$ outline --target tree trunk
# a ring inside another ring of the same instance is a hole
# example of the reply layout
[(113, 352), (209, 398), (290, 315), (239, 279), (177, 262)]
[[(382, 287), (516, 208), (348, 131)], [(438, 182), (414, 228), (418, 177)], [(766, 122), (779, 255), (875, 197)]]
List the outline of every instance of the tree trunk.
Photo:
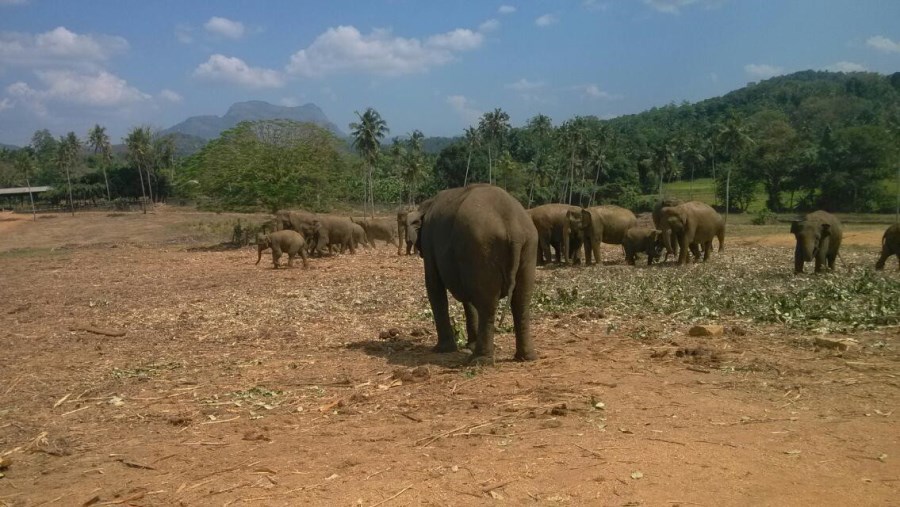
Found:
[(26, 174), (26, 185), (28, 185), (30, 202), (33, 216), (33, 221), (36, 221), (36, 212), (34, 204), (32, 189), (30, 183), (29, 179)]
[(725, 216), (724, 220), (725, 224), (727, 224), (730, 208), (730, 185), (731, 167), (729, 166), (727, 171), (726, 182), (726, 195), (725, 212)]
[(693, 200), (693, 193), (694, 173), (694, 165), (692, 165), (691, 168), (690, 182), (689, 189), (689, 200)]
[(106, 189), (107, 196), (107, 200), (111, 202), (111, 197), (106, 169), (106, 167), (104, 164), (103, 168), (103, 172)]
[(68, 190), (70, 209), (72, 216), (74, 216), (74, 203), (72, 195), (71, 183), (70, 176), (70, 171), (67, 163), (66, 167), (66, 171)]
[(151, 175), (150, 171), (148, 166), (148, 168), (146, 168), (147, 180), (147, 186), (150, 202), (151, 204), (155, 202), (152, 187), (152, 182)]
[(493, 184), (492, 173), (492, 152), (490, 144), (488, 145), (489, 159), (489, 184)]
[(146, 194), (144, 184), (143, 172), (139, 164), (138, 169), (139, 174), (142, 193), (141, 201), (141, 205), (143, 213), (146, 214)]
[(469, 172), (472, 153), (472, 150), (470, 149), (468, 154), (467, 161), (466, 170), (464, 179), (464, 183), (463, 187), (467, 185), (468, 176)]

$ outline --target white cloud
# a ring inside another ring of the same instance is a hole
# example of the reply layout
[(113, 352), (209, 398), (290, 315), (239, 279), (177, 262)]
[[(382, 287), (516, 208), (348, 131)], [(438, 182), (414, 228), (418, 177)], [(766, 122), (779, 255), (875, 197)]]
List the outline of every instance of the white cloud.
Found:
[(377, 29), (365, 36), (352, 26), (339, 26), (328, 30), (316, 38), (310, 46), (293, 54), (287, 68), (288, 73), (311, 77), (318, 77), (341, 72), (357, 72), (387, 75), (399, 75), (425, 72), (430, 68), (448, 63), (454, 59), (456, 54), (478, 48), (483, 43), (484, 35), (467, 29), (459, 29), (431, 36), (424, 40), (394, 36), (389, 30)]
[(36, 71), (39, 82), (43, 85), (43, 89), (35, 89), (25, 82), (19, 81), (7, 87), (7, 93), (12, 97), (26, 102), (38, 109), (44, 109), (44, 104), (48, 102), (99, 107), (114, 107), (130, 105), (150, 99), (150, 96), (131, 86), (123, 79), (104, 71), (93, 74), (84, 74), (66, 70)]
[(35, 35), (15, 32), (0, 32), (0, 64), (4, 64), (34, 67), (53, 65), (75, 66), (92, 65), (109, 59), (114, 55), (127, 51), (129, 47), (128, 43), (124, 38), (116, 36), (78, 34), (61, 26), (49, 31)]
[(500, 26), (500, 22), (495, 19), (489, 19), (479, 25), (478, 31), (482, 33), (486, 33), (496, 31)]
[(10, 109), (13, 107), (13, 103), (9, 98), (5, 98), (1, 100), (0, 101), (0, 112), (1, 112), (5, 110)]
[(825, 69), (826, 70), (834, 72), (842, 72), (846, 73), (857, 72), (866, 72), (868, 69), (864, 65), (852, 62), (844, 61), (840, 61), (833, 64), (826, 66)]
[(525, 78), (519, 79), (519, 81), (505, 85), (506, 88), (521, 92), (530, 91), (536, 90), (544, 87), (546, 83), (538, 81), (530, 81)]
[(248, 88), (278, 88), (284, 86), (285, 80), (281, 72), (274, 70), (255, 67), (251, 67), (242, 60), (235, 57), (229, 57), (219, 54), (214, 54), (205, 62), (199, 65), (193, 72), (194, 77), (208, 81), (234, 84)]
[(597, 99), (613, 100), (619, 98), (618, 96), (614, 95), (602, 90), (595, 84), (589, 84), (578, 87), (587, 98), (596, 100)]
[(222, 17), (214, 16), (207, 21), (204, 25), (204, 27), (209, 33), (231, 39), (239, 39), (244, 35), (245, 31), (243, 23)]
[(179, 103), (183, 102), (183, 97), (178, 93), (168, 89), (163, 89), (158, 95), (159, 99), (172, 103)]
[(866, 44), (871, 47), (878, 50), (889, 53), (894, 52), (900, 52), (900, 42), (896, 42), (882, 35), (877, 35), (867, 39)]
[(536, 18), (535, 23), (538, 27), (546, 27), (556, 23), (559, 21), (558, 17), (552, 14), (546, 14)]
[(746, 73), (753, 77), (763, 79), (773, 77), (784, 73), (784, 68), (766, 64), (748, 64), (743, 67)]
[(451, 106), (453, 110), (463, 118), (467, 123), (471, 125), (475, 124), (482, 115), (482, 112), (475, 108), (469, 99), (461, 95), (454, 95), (446, 97), (446, 102)]
[(694, 6), (702, 6), (708, 9), (715, 8), (720, 6), (728, 0), (643, 0), (645, 4), (660, 12), (671, 14), (679, 14), (683, 8)]
[(510, 14), (515, 13), (517, 9), (513, 6), (507, 5), (503, 5), (499, 7), (497, 12), (500, 14), (506, 15)]
[(472, 50), (478, 48), (483, 41), (483, 35), (468, 29), (457, 29), (450, 32), (429, 37), (426, 42), (426, 46), (434, 48), (443, 49), (459, 52)]

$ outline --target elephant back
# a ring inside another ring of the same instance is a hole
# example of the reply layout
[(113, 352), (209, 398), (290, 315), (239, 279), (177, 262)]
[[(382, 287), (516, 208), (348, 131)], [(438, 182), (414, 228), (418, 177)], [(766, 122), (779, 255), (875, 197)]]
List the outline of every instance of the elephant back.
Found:
[(685, 201), (674, 197), (665, 197), (658, 201), (654, 207), (652, 215), (654, 226), (658, 229), (660, 228), (662, 221), (662, 209), (665, 207), (672, 207), (680, 205)]

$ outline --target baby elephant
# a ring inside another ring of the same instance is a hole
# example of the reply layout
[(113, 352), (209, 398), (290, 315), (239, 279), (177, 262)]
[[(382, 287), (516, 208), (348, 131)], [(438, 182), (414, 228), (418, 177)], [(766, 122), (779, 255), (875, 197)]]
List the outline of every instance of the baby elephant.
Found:
[(307, 268), (307, 260), (306, 243), (303, 235), (293, 230), (285, 229), (266, 234), (259, 234), (257, 238), (258, 252), (258, 258), (256, 264), (259, 265), (263, 251), (270, 248), (272, 249), (273, 264), (276, 270), (279, 266), (279, 260), (283, 252), (288, 254), (288, 268), (292, 267), (292, 260), (298, 254), (301, 256), (304, 268)]
[(877, 270), (883, 270), (887, 259), (893, 255), (897, 255), (898, 259), (898, 264), (900, 264), (900, 223), (895, 223), (886, 230), (882, 239), (882, 250), (881, 255), (875, 266)]
[(637, 253), (645, 253), (647, 256), (647, 264), (651, 265), (654, 260), (658, 260), (661, 255), (663, 247), (661, 237), (662, 231), (648, 228), (631, 227), (627, 230), (623, 239), (623, 247), (625, 251), (626, 261), (628, 265), (635, 265), (635, 258)]

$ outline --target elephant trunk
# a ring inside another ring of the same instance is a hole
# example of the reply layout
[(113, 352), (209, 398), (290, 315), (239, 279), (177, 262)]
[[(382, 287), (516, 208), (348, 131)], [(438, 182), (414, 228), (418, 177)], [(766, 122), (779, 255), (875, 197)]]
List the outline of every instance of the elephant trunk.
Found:
[(263, 244), (259, 244), (258, 247), (258, 258), (255, 264), (257, 265), (260, 263), (263, 251), (266, 249)]

